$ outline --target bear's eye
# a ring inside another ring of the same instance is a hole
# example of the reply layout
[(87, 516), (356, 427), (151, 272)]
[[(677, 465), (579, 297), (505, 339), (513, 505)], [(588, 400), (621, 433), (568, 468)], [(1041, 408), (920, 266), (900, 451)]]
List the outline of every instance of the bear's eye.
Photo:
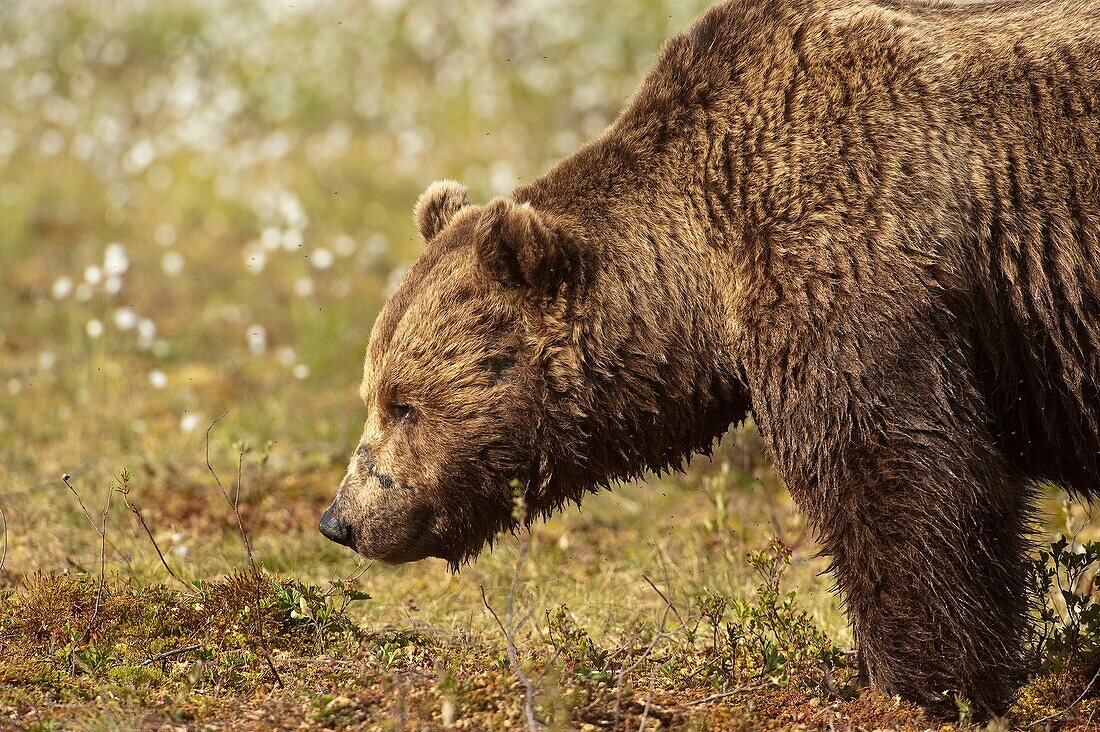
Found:
[(502, 354), (490, 357), (483, 361), (483, 368), (493, 374), (497, 379), (501, 379), (509, 369), (516, 364), (517, 356), (515, 351), (509, 351)]
[(414, 412), (411, 406), (401, 403), (394, 403), (389, 405), (388, 409), (388, 413), (391, 423), (395, 424), (413, 420)]

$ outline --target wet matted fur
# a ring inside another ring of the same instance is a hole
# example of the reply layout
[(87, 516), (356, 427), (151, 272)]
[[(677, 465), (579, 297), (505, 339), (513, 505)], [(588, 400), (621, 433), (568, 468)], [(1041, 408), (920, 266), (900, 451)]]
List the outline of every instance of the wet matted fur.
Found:
[(775, 464), (830, 555), (869, 678), (881, 690), (950, 711), (958, 693), (990, 711), (1002, 709), (1020, 667), (1030, 487), (1044, 479), (1088, 497), (1100, 475), (1100, 0), (959, 3), (915, 0), (733, 0), (709, 10), (686, 33), (670, 39), (630, 105), (606, 132), (533, 183), (478, 207), (454, 181), (432, 185), (415, 212), (426, 247), (374, 324), (361, 391), (369, 413), (359, 449), (328, 515), (329, 532), (364, 554), (392, 562), (440, 556), (458, 566), (516, 523), (513, 492), (522, 492), (530, 516), (545, 515), (591, 491), (649, 470), (673, 468), (751, 413)]

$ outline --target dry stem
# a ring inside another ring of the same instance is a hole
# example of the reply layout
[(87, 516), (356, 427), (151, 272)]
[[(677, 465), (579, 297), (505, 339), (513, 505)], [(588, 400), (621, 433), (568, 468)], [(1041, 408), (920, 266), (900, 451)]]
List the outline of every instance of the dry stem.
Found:
[(162, 565), (173, 579), (183, 587), (188, 595), (193, 596), (197, 596), (197, 594), (192, 586), (185, 582), (178, 576), (167, 562), (165, 557), (137, 505), (133, 503), (126, 496), (129, 494), (124, 493), (125, 501), (128, 508), (135, 516), (148, 537), (154, 548)]
[(3, 526), (3, 545), (2, 554), (0, 554), (0, 570), (2, 570), (6, 562), (6, 558), (8, 551), (8, 521), (2, 505), (0, 505), (0, 520), (2, 520)]
[(220, 491), (233, 512), (247, 554), (248, 564), (253, 577), (254, 589), (254, 610), (255, 630), (264, 658), (277, 686), (282, 688), (284, 685), (273, 661), (267, 641), (263, 631), (260, 609), (260, 585), (262, 577), (254, 559), (252, 549), (239, 509), (239, 500), (241, 484), (241, 474), (244, 452), (240, 451), (238, 463), (237, 480), (234, 498), (231, 499), (210, 461), (210, 434), (216, 424), (228, 414), (224, 413), (210, 424), (205, 433), (205, 452), (206, 464)]
[(524, 707), (528, 728), (532, 732), (542, 729), (542, 725), (536, 717), (534, 710), (534, 688), (530, 679), (524, 672), (520, 664), (514, 635), (513, 618), (514, 602), (520, 570), (529, 545), (525, 542), (521, 548), (513, 575), (505, 610), (505, 616), (507, 623), (503, 622), (488, 600), (484, 586), (480, 586), (483, 603), (494, 619), (505, 637), (508, 657), (514, 673), (524, 686), (525, 690), (525, 703)]

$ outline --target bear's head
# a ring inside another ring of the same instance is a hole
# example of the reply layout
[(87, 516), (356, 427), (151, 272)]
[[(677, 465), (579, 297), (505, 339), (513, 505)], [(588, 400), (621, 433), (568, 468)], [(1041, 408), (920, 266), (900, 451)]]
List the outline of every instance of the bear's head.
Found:
[(367, 557), (394, 563), (440, 556), (457, 568), (496, 536), (614, 482), (654, 470), (680, 467), (687, 456), (706, 449), (748, 409), (727, 333), (718, 274), (706, 268), (701, 244), (684, 235), (660, 253), (632, 217), (598, 223), (560, 212), (565, 206), (530, 205), (521, 194), (496, 199), (484, 206), (471, 205), (461, 184), (446, 181), (433, 184), (417, 202), (415, 218), (426, 247), (381, 311), (370, 336), (361, 391), (368, 415), (360, 441), (334, 502), (321, 518), (321, 532)]
[(524, 520), (516, 510), (517, 498), (532, 499), (531, 513), (547, 512), (556, 506), (538, 505), (537, 496), (552, 478), (547, 456), (552, 440), (543, 431), (552, 390), (568, 389), (571, 355), (567, 346), (569, 313), (583, 298), (589, 275), (586, 251), (565, 228), (528, 205), (501, 197), (484, 206), (470, 205), (465, 188), (449, 180), (432, 184), (416, 204), (415, 219), (426, 247), (380, 312), (370, 336), (360, 393), (367, 409), (366, 425), (335, 500), (319, 526), (326, 536), (370, 558), (398, 564), (435, 555), (457, 565), (479, 551), (492, 537)]

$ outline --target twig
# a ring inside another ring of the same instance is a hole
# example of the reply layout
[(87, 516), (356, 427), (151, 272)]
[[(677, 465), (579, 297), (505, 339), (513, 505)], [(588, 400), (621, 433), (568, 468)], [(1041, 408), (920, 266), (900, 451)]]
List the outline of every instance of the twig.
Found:
[(290, 657), (277, 659), (277, 663), (284, 664), (317, 665), (338, 665), (345, 666), (356, 665), (356, 661), (320, 657), (316, 658), (309, 658)]
[(205, 456), (207, 468), (214, 478), (217, 486), (233, 513), (237, 523), (239, 532), (246, 550), (249, 565), (253, 572), (258, 571), (255, 563), (251, 545), (248, 535), (243, 525), (243, 521), (239, 509), (239, 499), (241, 480), (241, 466), (243, 462), (243, 450), (239, 456), (237, 479), (234, 499), (230, 498), (229, 494), (225, 488), (210, 461), (210, 434), (213, 428), (229, 413), (225, 412), (211, 423), (206, 432), (205, 441)]
[(212, 422), (208, 427), (205, 434), (205, 460), (208, 470), (213, 477), (218, 488), (225, 499), (230, 506), (234, 506), (233, 502), (229, 497), (216, 471), (212, 465), (210, 458), (210, 435), (215, 426), (229, 413), (224, 412)]
[(766, 683), (758, 683), (740, 687), (727, 691), (710, 695), (701, 699), (688, 702), (685, 706), (692, 706), (705, 704), (739, 694), (760, 689), (767, 685)]
[[(72, 484), (71, 481), (85, 472), (87, 472), (85, 468), (92, 462), (90, 461), (80, 468), (75, 474), (63, 473), (62, 477), (62, 481), (76, 498), (89, 524), (98, 535), (100, 533), (100, 529), (95, 520), (91, 515), (83, 501), (81, 496)], [(106, 540), (107, 544), (111, 546), (112, 550), (125, 562), (129, 563), (125, 556), (117, 546), (111, 540)]]
[(134, 514), (150, 540), (159, 558), (161, 563), (172, 578), (185, 588), (188, 595), (194, 596), (198, 595), (192, 586), (182, 580), (169, 565), (137, 505), (131, 502), (124, 493), (124, 499), (129, 510)]
[(63, 473), (62, 478), (63, 482), (73, 494), (76, 498), (86, 518), (93, 529), (96, 528), (96, 522), (91, 516), (83, 501), (81, 496), (72, 485), (70, 481), (71, 477), (68, 473)]
[[(631, 664), (623, 668), (618, 672), (616, 682), (615, 711), (615, 723), (617, 724), (620, 717), (622, 685), (625, 675), (632, 671), (646, 659), (656, 646), (659, 641), (667, 637), (665, 633), (669, 612), (675, 609), (666, 599), (666, 606), (662, 615), (660, 626), (651, 642), (642, 654)], [(651, 674), (650, 697), (652, 693), (654, 678)], [(648, 713), (649, 700), (646, 702), (646, 714)], [(645, 714), (641, 725), (645, 723)]]
[(354, 584), (374, 565), (375, 561), (373, 559), (367, 561), (358, 569), (350, 574), (341, 581), (345, 584)]
[(686, 625), (678, 611), (665, 594), (651, 581), (647, 575), (643, 574), (643, 578), (650, 586), (664, 601), (668, 607), (673, 613), (682, 626), (686, 626)]
[(494, 619), (505, 637), (508, 656), (514, 672), (525, 688), (525, 712), (528, 728), (532, 732), (536, 732), (543, 727), (534, 714), (534, 690), (533, 685), (529, 678), (523, 671), (519, 661), (518, 654), (511, 626), (514, 600), (520, 569), (528, 548), (528, 544), (524, 542), (520, 550), (509, 593), (505, 614), (508, 623), (507, 627), (489, 602), (484, 586), (480, 586), (483, 603)]
[(8, 521), (2, 505), (0, 505), (0, 519), (3, 523), (3, 545), (2, 554), (0, 554), (0, 570), (2, 570), (6, 562), (6, 558), (8, 551)]
[(370, 560), (365, 562), (355, 571), (349, 574), (341, 580), (334, 580), (330, 582), (330, 587), (323, 593), (323, 597), (330, 598), (336, 595), (348, 586), (356, 584), (361, 577), (374, 565), (375, 560)]
[(112, 483), (109, 488), (102, 516), (102, 521), (98, 530), (101, 540), (100, 565), (99, 580), (93, 614), (92, 621), (96, 620), (100, 608), (101, 598), (105, 583), (105, 561), (106, 537), (106, 525), (110, 511), (112, 502), (112, 498), (115, 491), (115, 487)]
[(201, 649), (203, 646), (198, 643), (162, 652), (155, 655), (138, 664), (138, 667), (143, 667), (153, 663), (171, 658)]
[(242, 474), (244, 454), (244, 450), (240, 450), (238, 458), (237, 473), (235, 489), (232, 505), (236, 509), (239, 505), (239, 501), (242, 483)]
[(644, 732), (650, 709), (655, 683), (655, 677), (651, 677), (647, 696), (639, 726), (639, 732)]
[[(256, 634), (261, 648), (262, 654), (277, 686), (285, 687), (272, 658), (263, 629), (260, 611), (260, 587), (262, 576), (255, 562), (250, 542), (242, 520), (237, 501), (231, 499), (210, 461), (210, 433), (218, 422), (228, 414), (224, 413), (210, 424), (205, 433), (205, 456), (208, 469), (214, 478), (219, 489), (234, 514), (240, 534), (246, 550), (248, 563), (254, 581), (254, 617)], [(239, 456), (236, 495), (239, 499), (241, 473), (241, 466), (243, 462), (243, 450)]]
[(1100, 668), (1098, 668), (1084, 689), (1078, 697), (1065, 708), (1060, 711), (1037, 720), (1029, 724), (1029, 727), (1039, 725), (1053, 720), (1067, 713), (1085, 698), (1098, 678), (1100, 678)]
[(529, 730), (538, 730), (542, 727), (535, 718), (533, 712), (533, 685), (521, 668), (518, 660), (518, 656), (512, 635), (507, 629), (496, 612), (488, 601), (484, 586), (480, 586), (481, 592), (484, 605), (491, 614), (504, 635), (506, 640), (508, 656), (514, 672), (524, 686), (526, 695), (525, 706), (525, 711), (527, 718)]

